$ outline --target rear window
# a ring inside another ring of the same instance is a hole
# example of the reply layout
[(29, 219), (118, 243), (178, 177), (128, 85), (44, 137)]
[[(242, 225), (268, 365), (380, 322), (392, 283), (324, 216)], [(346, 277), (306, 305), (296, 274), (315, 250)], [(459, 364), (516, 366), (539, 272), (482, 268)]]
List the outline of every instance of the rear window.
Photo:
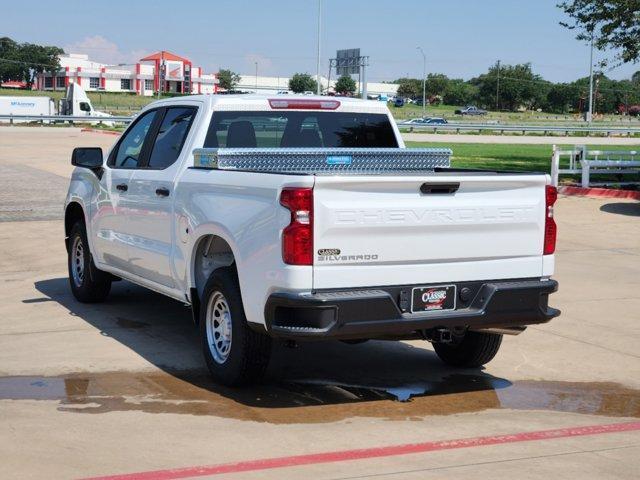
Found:
[(333, 148), (337, 147), (356, 148), (397, 148), (398, 144), (391, 124), (386, 114), (376, 114), (333, 112), (273, 111), (255, 112), (214, 112), (204, 146), (210, 148)]

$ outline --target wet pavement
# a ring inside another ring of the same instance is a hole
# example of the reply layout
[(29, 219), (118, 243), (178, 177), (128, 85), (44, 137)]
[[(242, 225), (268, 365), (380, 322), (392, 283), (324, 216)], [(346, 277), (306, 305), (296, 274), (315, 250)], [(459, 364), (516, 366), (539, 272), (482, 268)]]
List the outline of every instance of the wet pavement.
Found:
[[(556, 210), (560, 236), (556, 261), (560, 290), (550, 302), (564, 313), (550, 324), (531, 327), (517, 337), (506, 337), (496, 359), (482, 369), (456, 370), (442, 365), (427, 342), (306, 343), (292, 349), (278, 342), (263, 384), (235, 390), (218, 386), (207, 377), (189, 310), (182, 304), (124, 281), (116, 283), (107, 302), (88, 306), (76, 302), (68, 290), (60, 202), (70, 169), (66, 162), (74, 145), (109, 145), (112, 137), (80, 133), (74, 129), (17, 129), (0, 131), (0, 264), (0, 456), (3, 460), (3, 478), (72, 478), (203, 465), (304, 454), (493, 435), (514, 435), (518, 433), (636, 421), (640, 416), (640, 203), (606, 199), (560, 198)], [(640, 470), (640, 432), (626, 432), (411, 455), (229, 475), (224, 478), (523, 478), (637, 478)], [(28, 167), (20, 164), (24, 153), (32, 160)]]
[(77, 374), (53, 377), (39, 377), (21, 376), (0, 378), (0, 400), (56, 400), (59, 411), (92, 414), (120, 411), (133, 411), (158, 414), (207, 415), (233, 419), (282, 424), (329, 423), (356, 417), (377, 417), (389, 420), (417, 420), (426, 416), (477, 412), (489, 409), (538, 410), (618, 417), (640, 418), (640, 391), (609, 383), (579, 383), (524, 380), (512, 383), (505, 379), (486, 375), (450, 374), (435, 382), (427, 382), (387, 387), (380, 385), (352, 385), (319, 380), (287, 382), (274, 382), (243, 389), (230, 389), (214, 384), (207, 375), (118, 372), (95, 374)]

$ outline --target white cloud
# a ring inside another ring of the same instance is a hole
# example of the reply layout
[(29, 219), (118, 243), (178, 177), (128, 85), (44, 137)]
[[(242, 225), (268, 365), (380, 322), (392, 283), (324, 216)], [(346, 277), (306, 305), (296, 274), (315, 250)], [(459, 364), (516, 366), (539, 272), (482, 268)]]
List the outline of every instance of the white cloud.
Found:
[(135, 63), (148, 54), (148, 52), (140, 49), (128, 51), (128, 52), (121, 51), (117, 44), (112, 42), (100, 35), (95, 35), (83, 39), (63, 47), (66, 53), (72, 53), (87, 54), (89, 59), (100, 63), (111, 64), (128, 64)]

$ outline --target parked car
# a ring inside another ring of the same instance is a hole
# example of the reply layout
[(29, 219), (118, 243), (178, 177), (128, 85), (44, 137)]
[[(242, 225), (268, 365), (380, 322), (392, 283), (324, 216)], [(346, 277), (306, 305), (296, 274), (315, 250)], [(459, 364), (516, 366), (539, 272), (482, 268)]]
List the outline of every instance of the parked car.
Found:
[[(545, 323), (561, 313), (548, 305), (548, 296), (558, 289), (553, 279), (556, 228), (552, 208), (558, 194), (548, 174), (447, 169), (450, 151), (443, 149), (405, 149), (391, 112), (382, 102), (312, 96), (198, 95), (159, 100), (145, 107), (104, 157), (101, 148), (75, 148), (71, 160), (74, 169), (65, 203), (64, 229), (71, 292), (80, 303), (105, 301), (114, 281), (124, 279), (190, 305), (206, 364), (216, 381), (233, 386), (260, 379), (268, 364), (273, 340), (303, 341), (310, 340), (423, 339), (432, 343), (437, 355), (451, 367), (476, 368), (490, 361), (498, 352), (504, 334), (520, 334), (526, 325)], [(121, 289), (109, 309), (132, 304), (120, 297), (136, 290)]]
[(423, 118), (412, 118), (414, 119), (407, 120), (401, 123), (404, 124), (424, 124), (426, 120)]
[(428, 117), (430, 118), (425, 118), (423, 121), (424, 124), (447, 124), (448, 122), (447, 120), (441, 117)]
[(405, 100), (401, 97), (396, 97), (394, 100), (394, 107), (395, 107), (399, 108), (404, 106), (405, 104)]
[(463, 108), (455, 110), (455, 114), (464, 115), (486, 115), (487, 111), (474, 106), (467, 106)]

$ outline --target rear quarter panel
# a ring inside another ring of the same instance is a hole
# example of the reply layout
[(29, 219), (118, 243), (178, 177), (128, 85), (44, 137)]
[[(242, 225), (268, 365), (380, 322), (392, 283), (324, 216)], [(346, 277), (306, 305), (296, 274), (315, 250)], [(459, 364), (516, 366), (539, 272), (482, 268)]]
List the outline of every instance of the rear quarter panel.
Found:
[(279, 204), (279, 195), (282, 188), (287, 186), (312, 187), (315, 179), (311, 176), (286, 175), (197, 169), (187, 169), (177, 183), (175, 205), (176, 225), (178, 229), (188, 226), (190, 234), (186, 237), (177, 231), (174, 264), (178, 284), (186, 291), (195, 286), (194, 265), (194, 256), (199, 240), (208, 235), (217, 235), (229, 243), (235, 258), (245, 312), (249, 322), (264, 324), (264, 306), (267, 298), (273, 291), (310, 292), (312, 287), (312, 266), (288, 266), (282, 261), (281, 248), (282, 229), (290, 223), (290, 212)]

